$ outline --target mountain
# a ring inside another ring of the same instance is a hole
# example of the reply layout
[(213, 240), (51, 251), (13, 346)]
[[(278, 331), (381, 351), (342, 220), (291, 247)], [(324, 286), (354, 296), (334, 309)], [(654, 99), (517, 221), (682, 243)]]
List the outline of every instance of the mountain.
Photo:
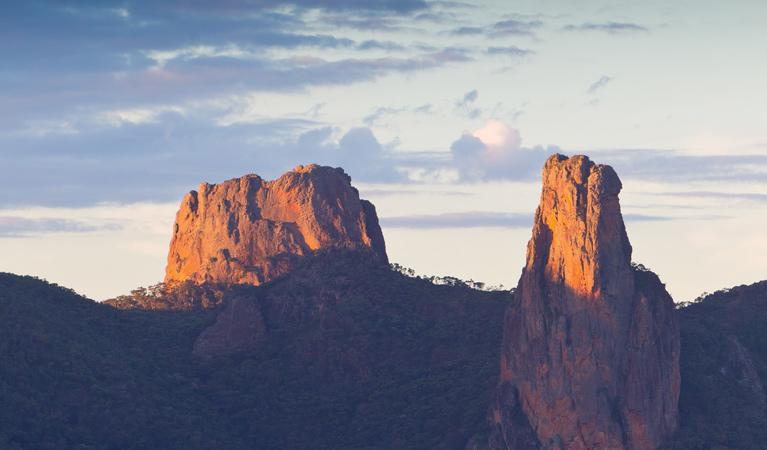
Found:
[(260, 284), (290, 270), (300, 258), (322, 248), (334, 246), (361, 246), (373, 248), (376, 256), (384, 262), (388, 263), (383, 237), (374, 206), (369, 202), (360, 199), (357, 189), (351, 186), (351, 179), (342, 169), (311, 165), (299, 166), (274, 181), (265, 181), (255, 174), (217, 184), (202, 183), (197, 191), (191, 191), (183, 200), (176, 216), (166, 270), (165, 283), (179, 281)]
[[(80, 297), (71, 291), (36, 279), (0, 273), (0, 448), (163, 449), (463, 449), (471, 436), (486, 432), (486, 413), (497, 379), (503, 312), (511, 300), (508, 291), (479, 292), (450, 277), (451, 285), (436, 285), (425, 279), (409, 277), (371, 257), (372, 249), (327, 248), (301, 259), (292, 271), (261, 285), (208, 285), (201, 293), (219, 302), (217, 306), (187, 310), (118, 309)], [(196, 356), (195, 344), (233, 303), (258, 305), (266, 333), (239, 349)], [(152, 295), (137, 289), (139, 296)]]
[[(767, 371), (767, 281), (720, 291), (674, 310), (659, 278), (641, 265), (633, 265), (617, 198), (621, 185), (613, 170), (580, 157), (551, 157), (544, 171), (544, 188), (522, 277), (517, 290), (486, 292), (453, 277), (422, 279), (396, 264), (388, 265), (382, 240), (342, 240), (289, 257), (290, 268), (259, 284), (224, 277), (221, 283), (174, 279), (100, 304), (40, 279), (0, 273), (0, 449), (402, 449), (469, 450), (494, 448), (581, 448), (587, 437), (597, 442), (592, 448), (655, 448), (655, 439), (678, 422), (678, 430), (659, 446), (664, 450), (763, 449), (767, 434), (764, 382)], [(227, 212), (212, 223), (233, 227), (210, 229), (224, 242), (238, 242), (255, 212), (242, 215), (232, 204), (255, 205), (244, 196), (221, 196), (216, 208)], [(292, 177), (344, 178), (337, 193), (347, 192), (348, 179), (340, 170), (311, 166)], [(368, 237), (377, 235), (373, 212), (360, 201), (364, 224)], [(678, 415), (661, 413), (675, 397), (674, 387), (679, 388)], [(293, 222), (265, 219), (264, 226), (291, 230)], [(317, 195), (332, 205), (344, 205), (343, 195)], [(218, 273), (226, 276), (242, 257), (237, 253)], [(253, 176), (236, 185), (262, 186)], [(583, 437), (570, 439), (574, 423)], [(537, 434), (537, 430), (556, 430), (556, 436)], [(269, 272), (253, 264), (252, 274)]]
[(630, 246), (621, 215), (618, 197), (622, 184), (611, 166), (593, 164), (586, 156), (553, 155), (544, 165), (541, 201), (536, 213), (533, 234), (527, 249), (527, 261), (515, 293), (513, 305), (506, 312), (502, 347), (500, 380), (492, 411), (494, 426), (490, 447), (501, 449), (655, 449), (672, 436), (678, 425), (679, 367), (680, 341), (673, 301), (655, 274), (632, 267)]
[(675, 439), (663, 448), (669, 450), (716, 449), (751, 449), (764, 448), (767, 441), (767, 409), (765, 405), (764, 380), (767, 380), (767, 280), (749, 285), (725, 289), (704, 296), (678, 310), (682, 343), (680, 363), (682, 381), (679, 405), (681, 420), (681, 427)]

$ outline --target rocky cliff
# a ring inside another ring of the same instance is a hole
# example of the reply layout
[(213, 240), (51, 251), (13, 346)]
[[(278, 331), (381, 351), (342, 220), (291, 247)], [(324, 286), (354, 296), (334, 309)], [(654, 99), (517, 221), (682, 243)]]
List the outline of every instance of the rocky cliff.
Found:
[(536, 213), (533, 235), (527, 247), (527, 261), (515, 293), (514, 303), (506, 312), (502, 348), (500, 381), (492, 409), (494, 429), (489, 442), (493, 449), (654, 449), (671, 436), (678, 426), (679, 368), (679, 331), (672, 300), (656, 275), (631, 265), (631, 248), (621, 215), (618, 197), (622, 184), (613, 169), (605, 165), (596, 165), (585, 156), (554, 155), (545, 163), (541, 201)]
[(197, 191), (192, 191), (185, 197), (177, 214), (168, 257), (165, 282), (189, 280), (196, 282), (243, 283), (260, 284), (290, 270), (301, 257), (322, 248), (337, 246), (345, 247), (364, 246), (372, 248), (383, 263), (388, 264), (384, 241), (374, 206), (369, 202), (360, 199), (357, 189), (351, 186), (351, 178), (341, 169), (311, 165), (305, 167), (301, 166), (273, 181), (265, 181), (255, 174), (217, 184), (202, 183)]

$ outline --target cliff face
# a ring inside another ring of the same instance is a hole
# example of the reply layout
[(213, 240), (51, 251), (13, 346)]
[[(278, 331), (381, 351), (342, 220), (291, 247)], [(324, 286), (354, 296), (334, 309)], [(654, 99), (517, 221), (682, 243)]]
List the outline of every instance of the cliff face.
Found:
[(192, 191), (185, 197), (177, 214), (168, 259), (165, 282), (189, 280), (200, 283), (205, 281), (227, 283), (234, 282), (260, 284), (290, 270), (299, 258), (321, 248), (336, 246), (370, 246), (382, 262), (388, 264), (383, 237), (374, 206), (369, 202), (360, 199), (357, 190), (351, 186), (349, 176), (340, 169), (311, 165), (306, 167), (299, 166), (276, 180), (267, 182), (256, 175), (249, 175), (219, 184), (201, 184), (198, 191)]
[(541, 202), (536, 212), (533, 234), (527, 249), (527, 262), (515, 293), (515, 304), (506, 312), (501, 357), (501, 378), (492, 410), (495, 427), (490, 442), (492, 448), (599, 449), (654, 449), (670, 436), (678, 426), (679, 366), (679, 329), (675, 318), (673, 301), (655, 274), (631, 267), (631, 250), (620, 211), (618, 198), (621, 182), (611, 167), (595, 164), (584, 156), (567, 157), (555, 154), (544, 164)]

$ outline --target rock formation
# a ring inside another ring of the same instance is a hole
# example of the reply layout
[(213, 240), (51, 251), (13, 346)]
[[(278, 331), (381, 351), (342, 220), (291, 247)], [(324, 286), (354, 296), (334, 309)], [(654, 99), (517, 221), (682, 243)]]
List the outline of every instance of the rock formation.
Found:
[(491, 412), (494, 425), (489, 447), (504, 449), (654, 449), (673, 434), (678, 425), (679, 367), (679, 331), (672, 300), (656, 275), (631, 264), (631, 248), (621, 215), (618, 197), (622, 184), (611, 166), (596, 165), (584, 156), (567, 157), (555, 154), (544, 164), (541, 202), (536, 212), (533, 234), (527, 249), (527, 261), (515, 293), (514, 304), (506, 311), (501, 359), (501, 376)]
[(218, 314), (216, 322), (201, 333), (196, 340), (193, 346), (193, 354), (204, 357), (211, 357), (223, 354), (228, 354), (244, 349), (266, 337), (266, 329), (259, 305), (256, 299), (239, 296), (232, 297), (225, 309)]
[(374, 206), (370, 202), (360, 199), (358, 192), (350, 183), (352, 179), (341, 169), (311, 165), (304, 167), (300, 166), (276, 180), (266, 182), (257, 175), (250, 175), (213, 185), (202, 183), (197, 191), (192, 191), (185, 197), (177, 214), (168, 259), (165, 282), (189, 280), (199, 283), (205, 282), (261, 284), (291, 269), (300, 258), (322, 248), (334, 246), (370, 246), (382, 262), (388, 264), (384, 241)]

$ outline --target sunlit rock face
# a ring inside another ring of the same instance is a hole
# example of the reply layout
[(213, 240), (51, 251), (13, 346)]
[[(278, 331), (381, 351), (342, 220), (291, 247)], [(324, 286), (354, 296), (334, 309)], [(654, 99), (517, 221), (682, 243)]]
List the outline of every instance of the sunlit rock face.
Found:
[(567, 157), (555, 154), (544, 164), (541, 202), (536, 212), (533, 234), (527, 248), (527, 260), (515, 294), (514, 304), (506, 312), (502, 348), (500, 381), (492, 409), (494, 431), (490, 439), (491, 449), (654, 449), (672, 435), (678, 424), (679, 368), (679, 331), (672, 300), (659, 280), (653, 273), (631, 267), (631, 248), (621, 215), (618, 197), (622, 182), (610, 166), (596, 165), (584, 156)]
[(350, 183), (351, 179), (342, 169), (311, 165), (306, 167), (300, 166), (276, 180), (267, 182), (256, 175), (249, 175), (217, 184), (201, 184), (198, 191), (192, 191), (185, 197), (177, 214), (167, 264), (165, 282), (189, 280), (199, 283), (206, 282), (260, 284), (291, 270), (300, 258), (322, 248), (336, 246), (346, 247), (363, 246), (371, 247), (382, 263), (388, 264), (384, 241), (374, 206), (369, 202), (360, 199), (358, 192)]

